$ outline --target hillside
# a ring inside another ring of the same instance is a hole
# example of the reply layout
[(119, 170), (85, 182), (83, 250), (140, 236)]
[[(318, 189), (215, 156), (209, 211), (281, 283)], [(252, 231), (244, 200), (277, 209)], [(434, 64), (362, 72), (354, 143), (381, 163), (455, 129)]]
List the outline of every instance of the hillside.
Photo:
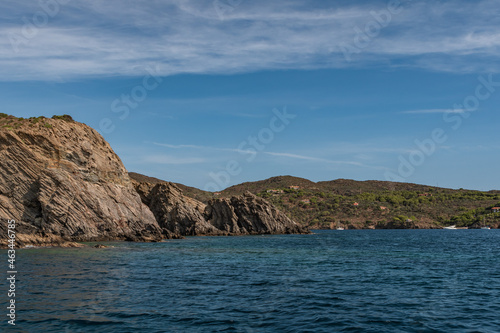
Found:
[[(446, 225), (455, 224), (459, 226), (478, 226), (477, 216), (472, 218), (464, 218), (464, 216), (470, 217), (472, 211), (479, 210), (486, 212), (487, 223), (493, 227), (500, 227), (500, 221), (498, 216), (488, 211), (491, 207), (499, 205), (500, 191), (485, 192), (468, 190), (456, 190), (416, 184), (381, 181), (357, 181), (344, 179), (316, 182), (294, 176), (279, 176), (255, 182), (247, 182), (229, 187), (221, 192), (220, 197), (228, 197), (241, 194), (248, 191), (266, 199), (288, 214), (293, 219), (311, 228), (332, 228), (339, 226), (350, 228), (405, 228), (409, 227), (430, 228), (439, 228)], [(205, 192), (204, 197), (211, 196)], [(289, 187), (299, 187), (294, 189)]]
[(493, 214), (488, 208), (499, 205), (500, 197), (498, 191), (483, 192), (479, 191), (448, 189), (415, 184), (378, 181), (358, 181), (342, 179), (315, 183), (305, 179), (288, 176), (280, 176), (257, 182), (235, 185), (223, 191), (222, 196), (235, 195), (243, 191), (250, 191), (268, 200), (287, 213), (294, 219), (306, 226), (313, 228), (332, 228), (339, 226), (350, 228), (437, 228), (451, 224), (474, 227), (479, 226), (476, 210), (483, 212), (488, 225), (498, 228), (500, 224), (500, 214)]
[(289, 176), (278, 176), (263, 180), (252, 182), (247, 182), (232, 186), (226, 189), (221, 192), (223, 196), (237, 195), (248, 191), (255, 194), (265, 191), (268, 189), (283, 188), (287, 188), (294, 185), (299, 186), (304, 189), (313, 190), (319, 190), (320, 188), (318, 184), (306, 179), (297, 177)]
[[(440, 228), (444, 226), (455, 224), (460, 227), (478, 227), (485, 224), (495, 228), (500, 228), (500, 214), (491, 212), (490, 208), (500, 205), (500, 191), (485, 192), (469, 190), (457, 190), (416, 184), (381, 181), (358, 181), (343, 179), (315, 182), (302, 178), (290, 176), (279, 176), (255, 182), (247, 182), (229, 187), (218, 194), (180, 185), (185, 195), (206, 203), (212, 198), (228, 198), (250, 192), (263, 198), (275, 205), (292, 219), (309, 228), (333, 228), (340, 226), (347, 228)], [(130, 173), (132, 179), (145, 179), (142, 175)]]

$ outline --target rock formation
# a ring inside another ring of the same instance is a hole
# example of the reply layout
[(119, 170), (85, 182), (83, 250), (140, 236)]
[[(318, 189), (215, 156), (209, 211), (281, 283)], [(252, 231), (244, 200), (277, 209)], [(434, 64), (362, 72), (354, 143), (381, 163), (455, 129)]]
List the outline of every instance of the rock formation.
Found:
[(131, 174), (136, 189), (142, 200), (151, 210), (165, 233), (171, 237), (203, 235), (238, 235), (271, 234), (307, 233), (307, 231), (280, 212), (273, 206), (264, 200), (250, 193), (228, 199), (214, 199), (209, 201), (207, 205), (199, 201), (184, 195), (179, 187), (172, 183), (157, 181), (153, 183), (145, 181), (143, 175)]
[(246, 191), (244, 195), (221, 199), (210, 200), (205, 210), (205, 216), (210, 224), (223, 231), (233, 235), (252, 234), (280, 234), (307, 233), (308, 231), (298, 224), (293, 221), (266, 201)]
[(134, 181), (134, 185), (142, 200), (151, 210), (155, 216), (158, 223), (167, 237), (172, 238), (183, 236), (210, 235), (221, 235), (225, 234), (213, 226), (206, 221), (203, 214), (206, 205), (201, 202), (183, 195), (181, 190), (174, 184), (169, 182), (157, 183), (140, 182)]
[[(101, 135), (88, 126), (74, 121), (68, 116), (63, 119), (32, 118), (22, 119), (2, 114), (0, 118), (0, 216), (2, 220), (13, 219), (17, 222), (17, 240), (20, 245), (27, 244), (39, 245), (62, 244), (67, 241), (120, 240), (161, 241), (161, 230), (151, 212), (143, 203), (133, 187), (127, 172), (121, 161)], [(2, 221), (0, 229), (4, 230), (7, 224)]]
[[(178, 238), (183, 236), (305, 232), (300, 227), (262, 199), (249, 194), (242, 197), (210, 201), (208, 206), (197, 200), (183, 195), (179, 187), (172, 183), (162, 181), (154, 183), (132, 180), (119, 158), (104, 139), (92, 128), (74, 121), (68, 116), (56, 116), (51, 119), (42, 117), (26, 119), (0, 114), (0, 220), (0, 232), (6, 235), (7, 220), (16, 220), (16, 245), (52, 245), (79, 246), (74, 242), (114, 240), (158, 241), (164, 238)], [(8, 239), (4, 236), (0, 245), (5, 247)]]

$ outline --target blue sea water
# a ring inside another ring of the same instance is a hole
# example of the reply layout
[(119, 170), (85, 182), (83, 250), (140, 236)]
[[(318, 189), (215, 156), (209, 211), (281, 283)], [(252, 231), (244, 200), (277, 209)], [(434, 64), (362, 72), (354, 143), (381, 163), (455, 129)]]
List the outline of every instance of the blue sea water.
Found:
[(344, 231), (319, 231), (312, 235), (293, 235), (230, 237), (195, 237), (158, 243), (106, 243), (114, 248), (52, 249), (25, 249), (17, 251), (18, 276), (16, 297), (17, 319), (15, 328), (8, 327), (5, 315), (0, 327), (3, 331), (28, 332), (334, 332), (500, 332), (500, 230), (348, 230)]

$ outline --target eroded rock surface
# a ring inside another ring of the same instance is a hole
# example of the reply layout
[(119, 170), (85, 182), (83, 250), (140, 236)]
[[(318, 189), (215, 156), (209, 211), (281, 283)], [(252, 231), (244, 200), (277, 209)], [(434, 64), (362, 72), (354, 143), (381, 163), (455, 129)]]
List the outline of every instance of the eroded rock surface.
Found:
[[(39, 118), (21, 119), (10, 116), (9, 126), (4, 125), (0, 129), (0, 216), (2, 220), (15, 219), (17, 223), (18, 240), (23, 245), (44, 245), (44, 238), (48, 245), (61, 244), (67, 241), (122, 240), (147, 241), (156, 241), (162, 238), (161, 230), (152, 213), (142, 202), (133, 186), (126, 170), (121, 161), (101, 135), (86, 125), (70, 120)], [(2, 222), (0, 228), (5, 229), (6, 223)]]
[[(264, 200), (248, 193), (239, 197), (211, 200), (208, 205), (184, 195), (177, 185), (167, 182), (148, 182), (137, 180), (132, 181), (121, 160), (98, 132), (86, 125), (73, 121), (69, 115), (52, 119), (42, 117), (26, 119), (0, 114), (0, 220), (0, 232), (6, 235), (7, 220), (16, 220), (17, 245), (44, 246), (48, 245), (77, 246), (76, 242), (113, 240), (158, 241), (164, 238), (179, 238), (183, 236), (210, 235), (227, 235), (297, 233), (306, 232), (301, 227)], [(6, 246), (7, 240), (5, 236), (1, 241), (0, 246)]]
[(153, 212), (159, 224), (170, 237), (202, 235), (239, 235), (272, 234), (308, 233), (308, 231), (300, 226), (263, 199), (250, 193), (240, 196), (236, 196), (229, 199), (214, 199), (205, 204), (195, 199), (185, 196), (180, 188), (173, 183), (157, 181), (153, 182), (144, 181), (143, 175), (132, 174), (135, 187), (144, 202)]
[(135, 187), (141, 197), (143, 202), (149, 207), (155, 216), (160, 226), (168, 237), (175, 238), (183, 236), (210, 235), (223, 235), (224, 233), (219, 230), (205, 220), (203, 213), (205, 209), (205, 204), (196, 200), (183, 195), (181, 190), (175, 184), (168, 182), (154, 184), (146, 182), (139, 183), (134, 181)]
[(280, 234), (307, 233), (308, 231), (263, 199), (254, 195), (247, 191), (244, 195), (221, 199), (210, 200), (205, 210), (205, 216), (209, 223), (217, 228), (230, 234), (238, 235), (247, 234)]

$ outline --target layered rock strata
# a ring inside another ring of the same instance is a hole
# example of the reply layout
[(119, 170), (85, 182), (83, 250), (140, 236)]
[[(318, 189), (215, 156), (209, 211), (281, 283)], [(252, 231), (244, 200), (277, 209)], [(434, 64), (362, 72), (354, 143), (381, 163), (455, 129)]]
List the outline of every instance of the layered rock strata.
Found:
[[(174, 184), (169, 182), (160, 182), (152, 183), (144, 181), (134, 181), (134, 185), (142, 200), (151, 210), (165, 233), (171, 237), (205, 235), (239, 235), (274, 234), (307, 233), (307, 231), (278, 210), (266, 201), (248, 192), (241, 196), (221, 199), (214, 199), (205, 204), (195, 199), (183, 195), (182, 190)], [(141, 178), (133, 175), (136, 180)]]
[(6, 228), (5, 219), (16, 219), (17, 240), (22, 245), (60, 245), (70, 241), (116, 240), (157, 241), (162, 239), (161, 229), (157, 223), (153, 214), (142, 202), (133, 186), (126, 170), (121, 161), (101, 135), (88, 126), (74, 121), (70, 118), (60, 119), (35, 118), (23, 119), (7, 116), (8, 122), (3, 118), (0, 134), (0, 204), (1, 230)]
[[(49, 245), (68, 246), (78, 246), (77, 242), (113, 240), (148, 241), (159, 241), (165, 238), (180, 238), (184, 236), (295, 233), (306, 232), (301, 227), (264, 200), (249, 193), (239, 197), (211, 200), (208, 205), (184, 195), (177, 185), (167, 182), (152, 183), (131, 179), (122, 162), (101, 135), (87, 125), (73, 121), (70, 116), (61, 116), (50, 119), (42, 117), (26, 119), (0, 114), (0, 231), (6, 236), (7, 220), (15, 220), (17, 245), (45, 246)], [(0, 240), (0, 246), (7, 246), (7, 236)]]
[(223, 231), (233, 235), (252, 234), (284, 234), (307, 233), (307, 230), (292, 220), (290, 218), (263, 199), (254, 195), (247, 191), (244, 195), (221, 199), (210, 200), (205, 210), (205, 216), (210, 224)]

